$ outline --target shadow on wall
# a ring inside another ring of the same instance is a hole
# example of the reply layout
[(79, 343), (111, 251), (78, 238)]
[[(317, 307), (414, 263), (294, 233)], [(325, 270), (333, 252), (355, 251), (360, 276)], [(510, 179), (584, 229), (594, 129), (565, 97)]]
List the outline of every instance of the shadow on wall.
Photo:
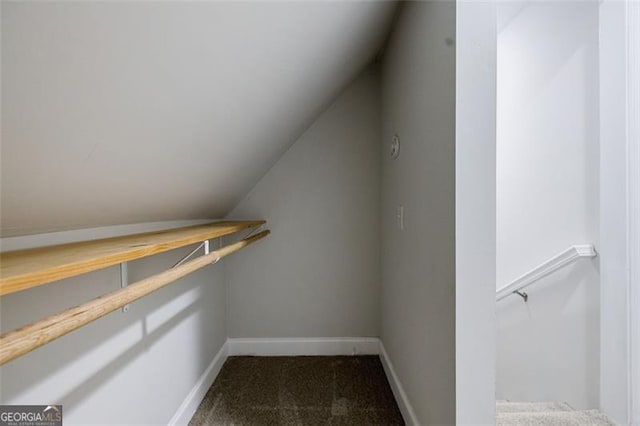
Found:
[[(66, 406), (74, 407), (78, 405), (98, 389), (106, 382), (120, 371), (127, 365), (131, 364), (144, 350), (147, 350), (160, 340), (165, 334), (174, 329), (186, 319), (200, 310), (204, 305), (201, 301), (197, 301), (181, 311), (152, 332), (147, 332), (147, 321), (144, 317), (138, 321), (142, 328), (142, 336), (140, 340), (125, 351), (104, 365), (89, 378), (73, 389), (68, 392), (60, 398), (60, 402)], [(180, 362), (180, 358), (175, 361)]]
[[(226, 336), (223, 310), (221, 320), (216, 324), (221, 312), (215, 312), (216, 295), (223, 287), (208, 267), (132, 304), (128, 313), (116, 311), (1, 367), (2, 381), (0, 400), (5, 404), (36, 404), (61, 403), (65, 408), (65, 420), (75, 423), (120, 423), (125, 422), (166, 423), (218, 351)], [(121, 287), (118, 266), (102, 270), (3, 297), (2, 302), (2, 330), (6, 331), (92, 299)], [(129, 272), (131, 283), (165, 270), (190, 249), (161, 254), (130, 263)], [(110, 417), (96, 419), (95, 411)], [(224, 309), (224, 297), (220, 297), (220, 306)], [(138, 399), (143, 394), (147, 403)]]

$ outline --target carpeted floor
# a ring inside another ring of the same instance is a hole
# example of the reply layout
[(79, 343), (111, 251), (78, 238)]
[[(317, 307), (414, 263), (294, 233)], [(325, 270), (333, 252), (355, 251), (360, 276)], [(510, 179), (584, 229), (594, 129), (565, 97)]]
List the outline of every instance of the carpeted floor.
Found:
[(221, 425), (404, 425), (402, 418), (393, 396), (378, 356), (351, 356), (317, 357), (229, 357), (191, 421), (189, 426)]
[(615, 424), (604, 415), (597, 410), (585, 410), (579, 411), (574, 409), (566, 403), (562, 402), (521, 402), (497, 401), (496, 406), (497, 415), (496, 420), (496, 426), (547, 426), (551, 425), (556, 426), (615, 426)]

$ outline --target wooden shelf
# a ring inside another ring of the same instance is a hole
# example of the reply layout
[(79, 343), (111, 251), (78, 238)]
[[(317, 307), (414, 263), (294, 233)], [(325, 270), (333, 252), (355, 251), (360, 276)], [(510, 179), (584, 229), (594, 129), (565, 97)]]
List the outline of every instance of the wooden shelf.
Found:
[(204, 225), (119, 237), (2, 253), (0, 253), (0, 296), (23, 290), (110, 266), (124, 262), (133, 260), (237, 232), (262, 225), (266, 221), (224, 221)]
[(271, 234), (269, 230), (265, 230), (196, 258), (185, 263), (106, 294), (38, 321), (0, 335), (0, 366), (10, 361), (79, 328), (170, 284), (192, 273), (209, 265), (216, 263), (221, 259)]

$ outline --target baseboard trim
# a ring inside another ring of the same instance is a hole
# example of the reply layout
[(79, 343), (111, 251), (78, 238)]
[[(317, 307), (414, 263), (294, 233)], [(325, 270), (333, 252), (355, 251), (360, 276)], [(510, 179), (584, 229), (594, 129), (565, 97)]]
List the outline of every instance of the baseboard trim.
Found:
[(228, 342), (225, 342), (210, 364), (198, 380), (169, 422), (169, 426), (178, 426), (187, 425), (195, 413), (204, 397), (216, 378), (228, 356)]
[(398, 377), (395, 372), (394, 368), (381, 340), (379, 340), (379, 348), (380, 358), (386, 375), (397, 403), (404, 419), (405, 423), (409, 426), (417, 426), (420, 424)]
[(195, 413), (199, 405), (216, 378), (228, 356), (241, 355), (266, 356), (320, 356), (343, 355), (379, 355), (386, 375), (404, 420), (408, 426), (419, 426), (418, 420), (382, 342), (377, 338), (367, 337), (363, 338), (228, 338), (205, 371), (201, 376), (169, 422), (170, 426), (178, 426), (187, 425)]
[(331, 338), (231, 338), (227, 339), (229, 355), (277, 356), (310, 356), (315, 355), (320, 356), (343, 355), (379, 355), (379, 339), (367, 337), (361, 338)]

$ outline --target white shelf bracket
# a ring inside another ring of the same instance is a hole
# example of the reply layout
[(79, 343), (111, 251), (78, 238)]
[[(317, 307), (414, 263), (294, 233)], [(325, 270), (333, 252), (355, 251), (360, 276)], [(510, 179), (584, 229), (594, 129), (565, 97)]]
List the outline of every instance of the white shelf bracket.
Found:
[[(121, 288), (127, 287), (129, 283), (128, 276), (128, 262), (124, 262), (120, 263), (120, 272)], [(122, 306), (122, 312), (126, 314), (129, 310), (129, 304)]]
[(188, 254), (182, 258), (176, 263), (171, 267), (171, 269), (175, 268), (181, 265), (194, 255), (200, 248), (204, 248), (204, 255), (208, 255), (210, 253), (210, 249), (209, 240), (206, 240), (201, 243), (194, 249)]

